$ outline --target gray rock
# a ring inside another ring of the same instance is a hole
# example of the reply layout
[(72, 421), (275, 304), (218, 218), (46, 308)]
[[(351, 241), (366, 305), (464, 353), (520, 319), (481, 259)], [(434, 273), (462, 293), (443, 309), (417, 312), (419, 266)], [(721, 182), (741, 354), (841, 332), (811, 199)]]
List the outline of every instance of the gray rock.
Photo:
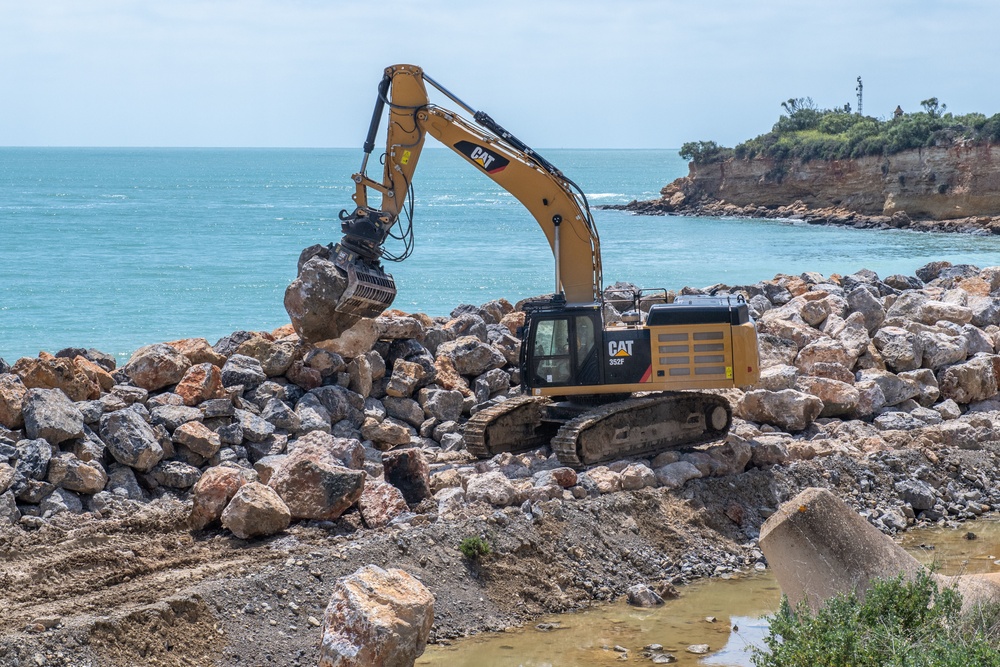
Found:
[(301, 419), (291, 406), (278, 398), (270, 398), (264, 406), (261, 414), (261, 418), (269, 422), (278, 428), (286, 430), (292, 433), (296, 433), (300, 430), (301, 424)]
[(444, 343), (438, 347), (438, 356), (445, 356), (453, 362), (458, 373), (462, 375), (479, 376), (491, 369), (500, 368), (505, 365), (506, 361), (503, 355), (476, 337), (470, 336), (462, 336), (453, 341)]
[(316, 396), (310, 393), (306, 393), (298, 402), (295, 409), (300, 421), (300, 426), (299, 431), (303, 433), (317, 430), (329, 433), (331, 429), (331, 416), (329, 412), (323, 405)]
[(759, 389), (747, 392), (740, 400), (735, 411), (738, 416), (749, 421), (771, 424), (778, 426), (787, 431), (799, 431), (808, 427), (819, 415), (823, 409), (823, 402), (817, 397), (790, 389), (774, 392)]
[(866, 328), (870, 334), (875, 333), (885, 318), (885, 312), (880, 301), (875, 297), (870, 290), (864, 287), (857, 287), (846, 294), (846, 299), (851, 310), (862, 314)]
[(57, 487), (54, 491), (41, 501), (39, 509), (44, 519), (63, 512), (78, 514), (84, 512), (83, 503), (79, 496), (71, 491)]
[(627, 588), (627, 600), (630, 605), (641, 607), (652, 607), (664, 604), (664, 600), (646, 584), (637, 584)]
[(894, 372), (899, 372), (913, 370), (920, 367), (923, 359), (923, 343), (920, 337), (904, 328), (888, 326), (881, 329), (874, 335), (873, 342), (883, 357), (888, 368)]
[(501, 369), (497, 368), (490, 370), (476, 378), (473, 384), (474, 391), (476, 398), (479, 403), (483, 403), (499, 393), (506, 393), (510, 387), (510, 375)]
[(420, 427), (424, 420), (424, 411), (420, 406), (417, 401), (409, 398), (400, 398), (392, 396), (387, 396), (382, 401), (387, 415), (405, 422), (415, 427)]
[(3, 525), (4, 523), (15, 524), (21, 519), (21, 513), (17, 507), (16, 500), (12, 492), (8, 491), (0, 495), (0, 525)]
[(30, 439), (43, 438), (56, 445), (68, 440), (83, 436), (84, 416), (62, 391), (57, 389), (50, 390), (34, 388), (28, 390), (23, 403), (25, 430)]
[(672, 490), (682, 487), (687, 481), (702, 477), (702, 473), (691, 463), (684, 461), (679, 461), (660, 467), (655, 470), (656, 480), (659, 486)]
[(162, 425), (171, 433), (177, 428), (183, 424), (192, 421), (200, 421), (204, 418), (202, 412), (199, 408), (180, 405), (164, 405), (153, 408), (149, 414), (151, 425)]
[(204, 401), (198, 406), (201, 411), (205, 419), (209, 419), (221, 417), (231, 417), (234, 413), (235, 407), (232, 400), (228, 398), (221, 398), (219, 399), (211, 399)]
[(238, 421), (230, 424), (218, 427), (215, 431), (219, 435), (220, 445), (240, 445), (244, 439), (242, 426)]
[(876, 369), (866, 369), (858, 374), (858, 382), (871, 381), (878, 385), (882, 391), (887, 406), (894, 406), (906, 400), (920, 396), (920, 388), (914, 380), (907, 380), (893, 373)]
[(934, 489), (928, 483), (918, 480), (903, 480), (895, 484), (895, 489), (903, 501), (909, 503), (915, 511), (929, 510), (935, 506), (937, 499)]
[(20, 440), (16, 445), (17, 452), (14, 466), (16, 473), (27, 479), (44, 480), (47, 474), (48, 468), (52, 455), (52, 447), (48, 441), (40, 439)]
[(201, 476), (201, 470), (195, 466), (179, 461), (163, 461), (158, 464), (150, 471), (149, 475), (158, 485), (170, 488), (187, 489), (193, 486)]
[(264, 419), (248, 411), (236, 409), (234, 415), (235, 419), (240, 425), (242, 429), (244, 439), (253, 442), (262, 442), (274, 432), (275, 426)]
[(908, 413), (896, 411), (891, 411), (882, 414), (875, 418), (874, 423), (877, 428), (882, 431), (891, 430), (911, 430), (927, 426), (927, 422), (914, 415)]
[(264, 382), (267, 378), (261, 363), (257, 359), (245, 355), (233, 354), (223, 366), (221, 374), (223, 385), (227, 387), (234, 387), (241, 384), (247, 389), (252, 389)]
[(163, 458), (164, 453), (154, 429), (134, 412), (127, 409), (105, 414), (100, 420), (100, 435), (114, 458), (119, 462), (146, 473)]
[(435, 418), (443, 422), (455, 422), (460, 419), (464, 401), (464, 396), (460, 391), (439, 389), (422, 389), (420, 393), (420, 402), (426, 416)]
[(131, 500), (142, 501), (145, 499), (145, 495), (139, 483), (133, 470), (127, 466), (113, 463), (109, 471), (108, 482), (105, 488), (116, 496)]

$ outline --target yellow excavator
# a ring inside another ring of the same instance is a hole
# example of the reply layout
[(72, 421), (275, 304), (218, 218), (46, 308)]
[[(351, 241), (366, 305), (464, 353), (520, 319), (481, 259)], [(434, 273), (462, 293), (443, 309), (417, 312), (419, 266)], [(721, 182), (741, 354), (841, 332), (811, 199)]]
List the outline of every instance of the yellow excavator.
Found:
[[(526, 321), (521, 331), (520, 372), (523, 394), (477, 412), (465, 425), (467, 449), (480, 457), (550, 445), (563, 463), (577, 467), (606, 460), (649, 455), (671, 448), (693, 445), (723, 436), (731, 423), (731, 408), (722, 396), (691, 391), (752, 386), (759, 378), (759, 358), (755, 328), (744, 300), (736, 296), (690, 296), (666, 304), (665, 291), (635, 290), (628, 295), (630, 306), (615, 323), (606, 322), (599, 236), (583, 191), (561, 171), (481, 111), (474, 110), (414, 65), (389, 66), (378, 86), (378, 96), (368, 132), (361, 169), (355, 176), (354, 212), (341, 211), (343, 238), (328, 254), (347, 284), (334, 309), (346, 318), (375, 317), (395, 298), (395, 282), (381, 265), (387, 237), (407, 239), (412, 232), (412, 181), (427, 134), (435, 138), (517, 198), (538, 222), (555, 256), (555, 295), (525, 304)], [(389, 109), (386, 148), (381, 180), (369, 178), (366, 168), (386, 105)], [(429, 102), (427, 83), (469, 114), (472, 120)], [(381, 193), (381, 205), (376, 209), (368, 202), (368, 189)]]

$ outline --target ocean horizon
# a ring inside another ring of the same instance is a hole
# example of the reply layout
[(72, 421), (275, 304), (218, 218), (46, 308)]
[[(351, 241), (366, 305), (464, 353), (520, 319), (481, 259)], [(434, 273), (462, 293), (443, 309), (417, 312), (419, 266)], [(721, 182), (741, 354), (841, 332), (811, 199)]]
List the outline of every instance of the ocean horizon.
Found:
[[(360, 149), (266, 148), (170, 148), (0, 147), (0, 357), (8, 361), (68, 347), (93, 347), (125, 359), (141, 345), (188, 337), (203, 337), (212, 342), (236, 330), (270, 330), (289, 322), (281, 301), (303, 247), (339, 240), (339, 210), (353, 209), (351, 176), (361, 165)], [(626, 281), (653, 288), (755, 283), (781, 273), (850, 273), (866, 267), (882, 275), (911, 274), (928, 261), (941, 260), (985, 266), (997, 263), (1000, 239), (981, 236), (811, 226), (799, 221), (632, 215), (625, 211), (593, 210), (602, 241), (605, 285)], [(552, 291), (554, 263), (543, 235), (527, 211), (510, 195), (445, 148), (427, 148), (413, 181), (415, 252), (405, 263), (387, 265), (400, 290), (393, 308), (444, 316), (461, 303), (479, 304), (500, 297), (513, 301)], [(584, 189), (592, 206), (655, 198), (663, 186), (688, 172), (676, 149), (538, 149)], [(375, 175), (379, 167), (373, 155), (368, 174)]]

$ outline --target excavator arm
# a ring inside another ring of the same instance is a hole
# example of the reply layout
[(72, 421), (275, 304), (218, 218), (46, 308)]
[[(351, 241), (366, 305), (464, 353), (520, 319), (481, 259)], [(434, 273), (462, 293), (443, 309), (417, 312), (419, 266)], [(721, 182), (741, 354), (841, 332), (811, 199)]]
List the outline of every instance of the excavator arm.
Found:
[[(378, 89), (378, 97), (365, 145), (361, 170), (352, 177), (356, 185), (354, 213), (341, 212), (343, 238), (334, 250), (333, 262), (349, 276), (348, 287), (336, 310), (360, 316), (374, 316), (388, 306), (395, 295), (394, 283), (381, 267), (385, 240), (392, 235), (406, 239), (412, 211), (412, 181), (427, 134), (435, 138), (518, 199), (533, 216), (545, 234), (555, 259), (555, 293), (570, 303), (594, 303), (600, 300), (602, 284), (600, 245), (597, 231), (582, 191), (560, 171), (484, 113), (476, 112), (413, 65), (397, 65), (387, 68)], [(366, 169), (385, 106), (389, 107), (386, 149), (381, 182), (368, 177)], [(427, 82), (463, 108), (474, 120), (429, 103)], [(369, 189), (382, 195), (378, 209), (369, 204)], [(403, 231), (397, 236), (392, 229)]]

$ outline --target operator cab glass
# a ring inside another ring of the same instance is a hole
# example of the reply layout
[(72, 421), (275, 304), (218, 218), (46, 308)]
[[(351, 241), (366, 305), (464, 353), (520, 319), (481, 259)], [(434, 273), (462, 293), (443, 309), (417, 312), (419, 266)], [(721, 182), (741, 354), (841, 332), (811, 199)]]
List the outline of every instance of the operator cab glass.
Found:
[(570, 314), (564, 313), (557, 316), (540, 316), (531, 332), (530, 351), (527, 361), (529, 377), (528, 382), (531, 387), (587, 385), (600, 383), (598, 354), (599, 346), (595, 343), (599, 330), (595, 314)]

